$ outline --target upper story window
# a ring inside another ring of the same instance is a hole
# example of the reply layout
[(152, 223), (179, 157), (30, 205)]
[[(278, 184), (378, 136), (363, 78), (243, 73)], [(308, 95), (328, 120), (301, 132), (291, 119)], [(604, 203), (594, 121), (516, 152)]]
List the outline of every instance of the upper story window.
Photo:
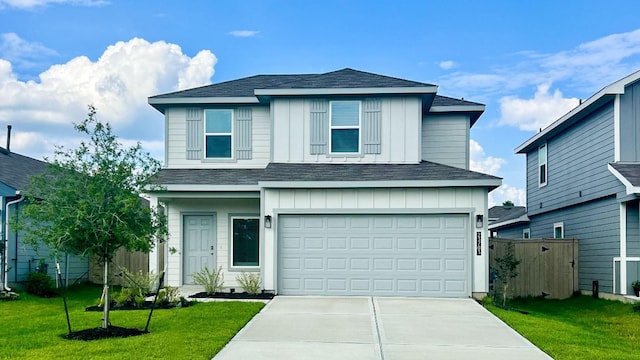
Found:
[(205, 158), (232, 158), (233, 130), (233, 110), (217, 110), (205, 110)]
[(547, 144), (543, 144), (538, 149), (538, 172), (539, 176), (538, 178), (540, 187), (547, 185)]
[(330, 153), (360, 153), (360, 101), (332, 101), (330, 104)]

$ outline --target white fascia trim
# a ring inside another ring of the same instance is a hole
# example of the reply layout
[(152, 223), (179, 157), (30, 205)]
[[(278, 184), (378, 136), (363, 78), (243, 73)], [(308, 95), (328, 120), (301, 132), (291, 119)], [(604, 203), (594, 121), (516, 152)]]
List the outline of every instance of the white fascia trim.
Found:
[(160, 201), (174, 199), (241, 199), (260, 199), (260, 192), (222, 191), (209, 191), (205, 192), (199, 191), (175, 191), (173, 192), (164, 192), (155, 194)]
[(397, 87), (363, 88), (325, 88), (281, 89), (255, 89), (253, 93), (257, 96), (267, 96), (308, 95), (350, 95), (373, 94), (435, 94), (437, 91), (437, 86), (414, 87)]
[(202, 191), (225, 192), (241, 192), (252, 191), (259, 192), (261, 188), (257, 185), (197, 185), (169, 184), (164, 186), (164, 190), (169, 191)]
[(610, 164), (607, 165), (609, 171), (625, 186), (627, 195), (636, 194), (640, 193), (640, 187), (636, 186), (635, 186), (630, 182), (621, 174)]
[(620, 131), (620, 94), (615, 95), (613, 112), (614, 116), (614, 162), (620, 161), (621, 151), (620, 140), (621, 136)]
[(177, 97), (175, 98), (149, 98), (147, 102), (151, 105), (164, 105), (187, 104), (243, 104), (247, 103), (252, 104), (256, 104), (260, 101), (255, 97)]
[(260, 181), (258, 185), (262, 188), (380, 188), (421, 187), (436, 187), (441, 188), (464, 187), (498, 187), (503, 183), (500, 178), (495, 180), (427, 180), (423, 181), (419, 180), (381, 181)]
[(517, 218), (504, 221), (503, 222), (495, 223), (488, 225), (488, 229), (491, 230), (504, 226), (518, 223), (523, 222), (530, 222), (530, 220), (526, 214)]
[(430, 113), (436, 113), (457, 112), (485, 112), (485, 105), (455, 105), (453, 106), (432, 106), (429, 110)]

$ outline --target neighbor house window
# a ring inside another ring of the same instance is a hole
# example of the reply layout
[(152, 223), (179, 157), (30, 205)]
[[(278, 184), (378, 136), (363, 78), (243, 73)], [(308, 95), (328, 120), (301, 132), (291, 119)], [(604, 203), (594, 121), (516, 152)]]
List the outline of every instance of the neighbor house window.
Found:
[(232, 220), (232, 235), (231, 248), (232, 260), (231, 262), (233, 267), (255, 267), (259, 266), (259, 218), (242, 218), (234, 217)]
[(205, 110), (205, 154), (206, 158), (232, 158), (233, 130), (233, 110)]
[(523, 239), (529, 239), (530, 237), (530, 228), (527, 228), (523, 229)]
[(539, 182), (539, 186), (543, 186), (547, 184), (547, 145), (545, 144), (538, 148), (538, 162)]
[(359, 146), (360, 142), (360, 101), (334, 101), (330, 103), (330, 145), (331, 153), (358, 153), (360, 150)]
[(564, 238), (564, 227), (562, 222), (558, 223), (554, 223), (554, 238), (556, 239), (560, 239)]

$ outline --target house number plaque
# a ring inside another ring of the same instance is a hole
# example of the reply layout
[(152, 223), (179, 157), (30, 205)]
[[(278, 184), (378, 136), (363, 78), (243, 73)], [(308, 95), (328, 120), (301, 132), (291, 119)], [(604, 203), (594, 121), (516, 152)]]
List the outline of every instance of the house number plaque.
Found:
[(481, 232), (477, 232), (476, 234), (477, 250), (477, 255), (480, 256), (481, 254), (481, 241), (482, 235), (481, 237)]

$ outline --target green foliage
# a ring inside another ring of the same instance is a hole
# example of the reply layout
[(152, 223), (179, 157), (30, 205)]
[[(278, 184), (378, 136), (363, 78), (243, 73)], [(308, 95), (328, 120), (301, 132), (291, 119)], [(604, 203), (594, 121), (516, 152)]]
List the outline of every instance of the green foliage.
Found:
[(206, 293), (209, 294), (214, 294), (221, 291), (223, 287), (224, 279), (224, 275), (222, 271), (222, 267), (220, 267), (216, 270), (211, 271), (205, 265), (205, 268), (199, 272), (192, 274), (193, 280), (195, 284), (203, 286)]
[(134, 289), (137, 293), (143, 296), (146, 296), (154, 293), (157, 287), (157, 283), (160, 277), (158, 274), (154, 274), (153, 271), (145, 272), (139, 270), (138, 273), (134, 273), (130, 272), (127, 268), (123, 267), (119, 267), (119, 269), (122, 273), (123, 287)]
[(509, 285), (509, 281), (518, 276), (517, 267), (521, 261), (515, 257), (514, 242), (507, 242), (505, 245), (505, 253), (503, 257), (499, 257), (495, 259), (497, 266), (494, 270), (496, 278), (503, 285), (502, 292), (502, 308), (506, 307), (507, 301), (507, 293)]
[(118, 306), (133, 306), (138, 307), (144, 303), (145, 297), (138, 292), (134, 289), (130, 288), (122, 288), (120, 292), (116, 293), (112, 298)]
[(245, 291), (249, 294), (253, 294), (254, 295), (260, 293), (261, 289), (261, 281), (259, 273), (251, 273), (243, 272), (235, 278)]
[(164, 286), (158, 293), (158, 300), (157, 298), (158, 303), (165, 304), (174, 304), (179, 302), (180, 300), (178, 297), (178, 291), (179, 291), (178, 287)]
[(42, 297), (51, 297), (57, 295), (54, 288), (55, 285), (53, 280), (48, 274), (39, 272), (32, 272), (28, 274), (26, 285), (26, 289), (27, 293), (35, 295)]
[(508, 207), (513, 207), (514, 205), (514, 204), (511, 200), (507, 200), (503, 202), (502, 205)]
[(163, 240), (166, 234), (165, 217), (155, 210), (142, 205), (139, 195), (148, 188), (155, 189), (151, 179), (160, 170), (160, 163), (142, 150), (140, 143), (125, 149), (112, 132), (111, 126), (98, 120), (94, 106), (89, 106), (88, 118), (73, 127), (82, 135), (90, 139), (82, 141), (76, 149), (66, 150), (62, 147), (57, 147), (55, 157), (45, 173), (31, 178), (23, 211), (24, 216), (14, 220), (14, 225), (24, 232), (23, 241), (36, 247), (42, 241), (56, 253), (60, 252), (97, 257), (99, 262), (110, 261), (119, 248), (124, 247), (128, 250), (149, 252), (154, 243), (154, 237)]
[(635, 280), (637, 281), (632, 282), (631, 286), (635, 289), (639, 289), (640, 287), (640, 280)]

